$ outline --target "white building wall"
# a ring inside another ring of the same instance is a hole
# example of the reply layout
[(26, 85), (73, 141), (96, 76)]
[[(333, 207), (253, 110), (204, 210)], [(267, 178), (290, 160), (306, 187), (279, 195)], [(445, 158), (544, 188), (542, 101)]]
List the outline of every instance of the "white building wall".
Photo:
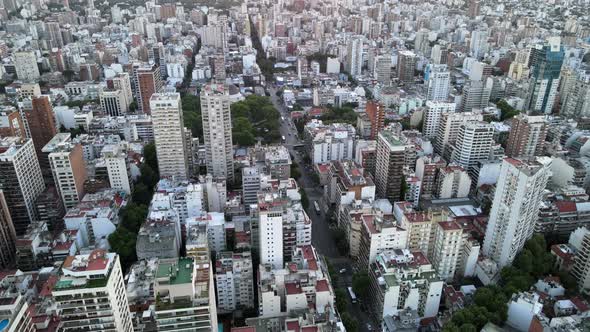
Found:
[(262, 265), (269, 264), (275, 269), (279, 269), (283, 267), (283, 217), (281, 213), (273, 212), (264, 212), (259, 214), (260, 250), (260, 262)]

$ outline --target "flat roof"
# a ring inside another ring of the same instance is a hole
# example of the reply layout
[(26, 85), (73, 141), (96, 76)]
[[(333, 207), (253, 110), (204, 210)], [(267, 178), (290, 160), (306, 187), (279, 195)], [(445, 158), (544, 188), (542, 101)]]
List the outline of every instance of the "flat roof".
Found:
[(194, 260), (190, 258), (179, 258), (177, 261), (161, 262), (158, 266), (156, 278), (162, 278), (169, 277), (169, 284), (175, 284), (192, 283), (192, 274), (193, 270)]

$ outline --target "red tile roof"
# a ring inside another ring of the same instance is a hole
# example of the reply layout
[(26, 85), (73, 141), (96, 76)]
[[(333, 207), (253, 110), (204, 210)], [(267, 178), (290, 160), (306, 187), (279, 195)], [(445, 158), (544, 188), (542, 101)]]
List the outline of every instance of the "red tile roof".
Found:
[(318, 280), (316, 284), (316, 292), (325, 292), (329, 291), (329, 285), (327, 281), (328, 280), (323, 279), (322, 280)]
[(590, 308), (587, 302), (581, 298), (576, 296), (576, 297), (571, 298), (570, 300), (577, 308), (579, 312), (585, 312), (589, 310)]
[(231, 330), (231, 332), (256, 332), (256, 328), (254, 327), (233, 327)]
[(574, 212), (577, 211), (576, 203), (572, 201), (556, 201), (555, 204), (558, 209), (560, 213)]
[(300, 332), (300, 326), (298, 321), (288, 321), (290, 322), (286, 322), (287, 330), (287, 331), (291, 331)]
[(288, 295), (302, 294), (302, 290), (300, 286), (296, 283), (285, 283), (286, 293)]
[(445, 221), (443, 222), (439, 222), (438, 224), (444, 231), (455, 230), (460, 230), (461, 228), (456, 222), (450, 221)]

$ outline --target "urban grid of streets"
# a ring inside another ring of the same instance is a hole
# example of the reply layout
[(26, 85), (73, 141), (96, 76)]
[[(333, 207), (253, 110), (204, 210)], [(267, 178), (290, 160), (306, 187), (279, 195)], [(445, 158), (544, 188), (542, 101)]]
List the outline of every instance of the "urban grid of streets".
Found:
[[(319, 215), (316, 211), (308, 213), (312, 221), (312, 244), (321, 255), (334, 267), (335, 271), (344, 271), (338, 279), (337, 284), (333, 284), (334, 289), (339, 288), (346, 288), (352, 285), (352, 276), (355, 270), (351, 259), (340, 255), (333, 238), (331, 227), (326, 217), (325, 204), (320, 204), (321, 209)], [(271, 86), (269, 89), (271, 99), (275, 107), (280, 113), (283, 118), (280, 129), (281, 135), (285, 137), (285, 145), (288, 149), (294, 161), (299, 165), (301, 172), (301, 176), (298, 180), (298, 184), (306, 193), (311, 205), (315, 201), (321, 202), (323, 194), (321, 187), (317, 186), (314, 182), (311, 176), (313, 172), (312, 166), (304, 161), (301, 154), (293, 146), (302, 144), (294, 124), (291, 120), (289, 113), (276, 95), (277, 90)], [(361, 329), (372, 329), (375, 325), (371, 320), (365, 309), (364, 305), (361, 303), (352, 304), (349, 297), (347, 298), (348, 311), (358, 319)]]

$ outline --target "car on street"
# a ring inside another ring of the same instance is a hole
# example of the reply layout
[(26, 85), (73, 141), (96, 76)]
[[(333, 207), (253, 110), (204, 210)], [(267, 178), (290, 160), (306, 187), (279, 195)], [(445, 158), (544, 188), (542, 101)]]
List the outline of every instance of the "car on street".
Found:
[(342, 268), (344, 269), (340, 269), (339, 272), (341, 274), (346, 273), (347, 269), (346, 271), (346, 268)]

